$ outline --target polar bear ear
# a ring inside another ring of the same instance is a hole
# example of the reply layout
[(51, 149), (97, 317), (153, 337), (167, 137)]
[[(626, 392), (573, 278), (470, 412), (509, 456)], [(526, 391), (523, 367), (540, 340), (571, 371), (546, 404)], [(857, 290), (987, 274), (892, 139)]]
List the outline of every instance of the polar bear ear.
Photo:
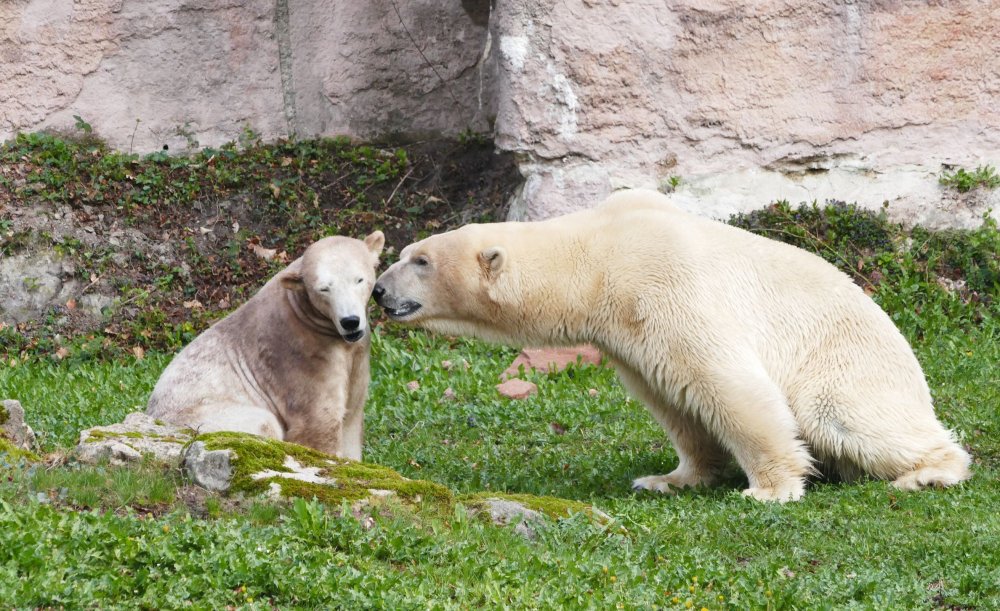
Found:
[(494, 274), (499, 272), (505, 267), (507, 256), (505, 249), (499, 246), (494, 246), (484, 249), (480, 254), (480, 260), (485, 270), (489, 273)]
[(285, 271), (279, 278), (282, 287), (289, 290), (302, 290), (304, 287), (303, 275), (297, 271)]
[(381, 254), (384, 246), (385, 240), (383, 232), (376, 230), (365, 238), (364, 237), (364, 242), (372, 253), (376, 255), (376, 257)]

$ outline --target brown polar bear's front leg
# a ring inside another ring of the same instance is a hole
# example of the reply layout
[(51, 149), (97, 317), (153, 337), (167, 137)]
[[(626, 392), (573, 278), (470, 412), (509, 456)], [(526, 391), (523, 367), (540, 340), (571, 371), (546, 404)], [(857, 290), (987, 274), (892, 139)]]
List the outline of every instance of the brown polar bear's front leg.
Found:
[(623, 364), (611, 359), (625, 387), (633, 396), (642, 401), (668, 434), (679, 458), (678, 467), (668, 474), (641, 477), (633, 481), (633, 488), (669, 493), (674, 489), (714, 484), (721, 470), (728, 460), (728, 454), (696, 417), (660, 400), (643, 377)]
[(340, 446), (337, 456), (357, 461), (362, 461), (364, 426), (364, 411), (370, 380), (370, 366), (368, 353), (355, 357), (349, 380), (349, 385)]

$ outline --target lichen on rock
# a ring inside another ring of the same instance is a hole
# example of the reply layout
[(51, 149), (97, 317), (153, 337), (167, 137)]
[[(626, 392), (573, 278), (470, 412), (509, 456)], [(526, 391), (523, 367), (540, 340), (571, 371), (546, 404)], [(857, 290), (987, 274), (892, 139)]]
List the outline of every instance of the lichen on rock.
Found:
[(32, 451), (20, 448), (4, 437), (0, 435), (0, 456), (7, 455), (9, 461), (11, 459), (17, 461), (22, 459), (29, 462), (37, 462), (42, 459)]
[(81, 462), (91, 463), (106, 462), (114, 465), (138, 462), (146, 455), (152, 455), (156, 460), (174, 465), (180, 462), (182, 450), (195, 434), (193, 430), (155, 420), (142, 412), (135, 412), (126, 416), (123, 422), (113, 425), (94, 427), (81, 431), (75, 454)]
[(249, 495), (274, 494), (273, 485), (280, 486), (280, 496), (291, 497), (316, 498), (323, 502), (337, 504), (343, 501), (359, 501), (394, 497), (405, 504), (434, 503), (449, 503), (453, 498), (448, 488), (432, 482), (408, 479), (388, 467), (356, 462), (331, 456), (296, 444), (233, 432), (220, 432), (199, 435), (195, 443), (202, 443), (205, 451), (230, 451), (233, 472), (228, 491)]

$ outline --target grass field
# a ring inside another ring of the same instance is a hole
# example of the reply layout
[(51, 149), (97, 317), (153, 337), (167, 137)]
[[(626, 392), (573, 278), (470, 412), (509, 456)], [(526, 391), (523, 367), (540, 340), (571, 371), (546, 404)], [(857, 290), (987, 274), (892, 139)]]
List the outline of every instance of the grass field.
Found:
[[(768, 506), (739, 496), (742, 478), (737, 470), (719, 489), (686, 491), (670, 497), (630, 491), (632, 477), (670, 470), (676, 457), (643, 407), (628, 399), (610, 370), (593, 367), (574, 368), (559, 374), (533, 374), (540, 393), (524, 401), (503, 400), (494, 389), (496, 377), (516, 353), (510, 349), (413, 332), (403, 335), (381, 332), (373, 348), (374, 378), (368, 411), (366, 459), (462, 491), (489, 490), (551, 495), (593, 503), (615, 518), (609, 525), (594, 524), (582, 516), (543, 524), (535, 541), (466, 517), (401, 513), (379, 518), (370, 530), (338, 508), (307, 502), (274, 508), (256, 506), (201, 520), (180, 507), (148, 517), (140, 507), (169, 501), (180, 476), (151, 469), (136, 479), (109, 470), (78, 469), (76, 477), (54, 479), (41, 467), (6, 465), (0, 488), (0, 600), (16, 607), (170, 608), (192, 602), (195, 607), (494, 608), (997, 608), (1000, 604), (1000, 501), (996, 363), (1000, 361), (1000, 327), (992, 319), (977, 327), (929, 333), (915, 347), (927, 371), (941, 415), (974, 450), (977, 474), (968, 484), (950, 490), (900, 494), (882, 482), (812, 484), (803, 502)], [(140, 361), (20, 364), (0, 370), (0, 394), (22, 400), (48, 451), (71, 446), (81, 426), (115, 422), (142, 403), (168, 357), (155, 354)], [(51, 501), (62, 494), (75, 502)]]

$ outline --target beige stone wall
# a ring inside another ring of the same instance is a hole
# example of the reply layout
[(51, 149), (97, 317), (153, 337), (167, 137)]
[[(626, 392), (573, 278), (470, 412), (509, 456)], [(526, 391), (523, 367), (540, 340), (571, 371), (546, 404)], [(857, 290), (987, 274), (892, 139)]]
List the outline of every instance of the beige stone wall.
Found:
[(580, 2), (513, 0), (504, 4), (517, 7), (495, 16), (501, 54), (500, 112), (497, 123), (499, 146), (521, 152), (527, 183), (518, 209), (524, 218), (544, 217), (600, 197), (620, 186), (664, 186), (672, 175), (682, 178), (674, 199), (686, 207), (719, 217), (785, 197), (794, 202), (840, 198), (877, 208), (886, 200), (897, 217), (934, 224), (976, 222), (988, 204), (1000, 209), (998, 194), (979, 193), (959, 198), (940, 190), (936, 179), (943, 166), (1000, 163), (1000, 3), (979, 1), (932, 2), (820, 0), (667, 0), (584, 0)]
[(73, 115), (80, 115), (114, 146), (143, 153), (163, 147), (182, 151), (193, 140), (204, 146), (236, 139), (246, 125), (268, 139), (284, 135), (418, 136), (494, 129), (498, 147), (516, 152), (526, 184), (512, 209), (516, 218), (539, 218), (590, 205), (619, 186), (665, 187), (674, 175), (682, 180), (673, 196), (682, 206), (717, 217), (785, 198), (795, 202), (838, 198), (877, 208), (887, 201), (896, 217), (933, 224), (974, 224), (989, 206), (1000, 212), (1000, 191), (957, 196), (938, 187), (937, 176), (947, 166), (1000, 165), (1000, 6), (996, 0), (937, 2), (906, 0), (334, 0), (8, 0), (0, 4), (0, 140), (22, 130), (73, 127)]
[(78, 114), (115, 147), (142, 152), (162, 149), (182, 150), (193, 140), (206, 147), (237, 139), (247, 125), (267, 139), (295, 133), (304, 136), (345, 134), (365, 138), (386, 134), (457, 133), (468, 129), (489, 130), (493, 103), (491, 63), (482, 58), (489, 15), (489, 1), (377, 0), (362, 2), (340, 0), (6, 0), (0, 4), (0, 139), (8, 139), (19, 130), (72, 129)]

